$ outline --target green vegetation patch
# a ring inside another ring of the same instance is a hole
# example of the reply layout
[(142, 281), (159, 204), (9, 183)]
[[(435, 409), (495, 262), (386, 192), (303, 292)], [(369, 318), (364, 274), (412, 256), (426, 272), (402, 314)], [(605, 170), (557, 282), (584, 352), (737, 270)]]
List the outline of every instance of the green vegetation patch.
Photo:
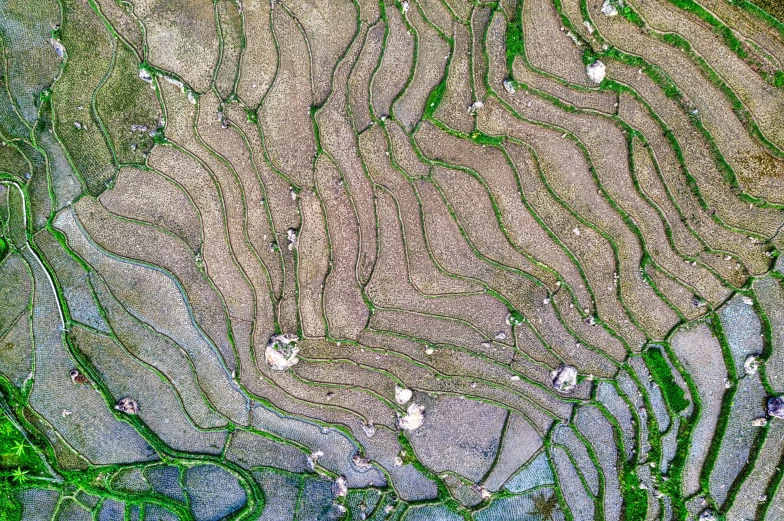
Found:
[(145, 156), (151, 149), (154, 144), (154, 138), (150, 134), (156, 131), (161, 112), (157, 97), (150, 84), (139, 78), (139, 62), (134, 53), (126, 45), (118, 45), (114, 68), (109, 77), (96, 96), (96, 105), (99, 116), (106, 127), (119, 163), (129, 163), (144, 164)]
[(643, 353), (643, 357), (656, 382), (662, 390), (665, 400), (674, 413), (678, 414), (684, 411), (689, 405), (689, 401), (685, 396), (685, 391), (679, 386), (674, 381), (671, 369), (667, 361), (661, 348), (657, 347), (651, 347)]

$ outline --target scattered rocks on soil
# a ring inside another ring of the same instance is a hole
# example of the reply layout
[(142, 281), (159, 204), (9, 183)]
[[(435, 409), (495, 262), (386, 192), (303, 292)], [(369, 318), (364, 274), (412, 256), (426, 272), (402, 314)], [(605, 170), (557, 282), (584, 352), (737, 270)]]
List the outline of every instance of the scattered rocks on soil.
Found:
[(421, 427), (424, 421), (424, 415), (425, 407), (412, 403), (407, 410), (407, 414), (403, 416), (398, 415), (398, 427), (407, 431), (413, 431)]
[(574, 366), (562, 365), (550, 372), (551, 380), (553, 386), (558, 392), (567, 393), (574, 389), (577, 384), (577, 370)]
[(395, 388), (395, 399), (398, 404), (403, 405), (407, 403), (412, 397), (412, 390), (408, 389), (397, 386)]
[(784, 395), (770, 398), (767, 404), (767, 409), (769, 416), (776, 417), (774, 418), (784, 419)]
[(331, 489), (333, 496), (338, 497), (343, 497), (347, 495), (348, 491), (347, 481), (346, 477), (341, 475), (333, 482)]
[(276, 334), (271, 336), (266, 347), (265, 356), (266, 363), (271, 369), (281, 371), (288, 369), (299, 362), (297, 355), (300, 349), (295, 345), (299, 339), (296, 335), (289, 333), (285, 334)]
[(135, 124), (131, 125), (131, 131), (138, 132), (148, 132), (149, 128), (145, 125), (141, 124)]
[(119, 400), (115, 406), (115, 409), (127, 414), (135, 415), (139, 413), (139, 406), (137, 402), (133, 399), (129, 397), (124, 397)]
[(593, 83), (598, 84), (602, 82), (605, 77), (606, 73), (606, 67), (602, 62), (597, 60), (593, 63), (587, 66), (586, 71), (588, 77)]
[(293, 251), (297, 246), (298, 240), (298, 236), (296, 228), (288, 228), (287, 233), (288, 243), (289, 241), (288, 247), (289, 251)]

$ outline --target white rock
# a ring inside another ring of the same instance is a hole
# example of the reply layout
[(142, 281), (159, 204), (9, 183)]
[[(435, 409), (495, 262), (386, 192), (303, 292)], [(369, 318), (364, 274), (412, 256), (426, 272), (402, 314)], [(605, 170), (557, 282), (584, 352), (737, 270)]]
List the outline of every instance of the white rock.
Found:
[(395, 466), (402, 466), (403, 464), (403, 460), (401, 456), (399, 455), (395, 457), (394, 462)]
[(561, 393), (568, 393), (576, 387), (577, 383), (577, 370), (574, 366), (562, 365), (550, 372), (551, 381), (554, 388)]
[(780, 419), (784, 419), (784, 395), (781, 396), (773, 397), (768, 400), (767, 405), (767, 410), (769, 415), (776, 418)]
[(583, 24), (586, 28), (588, 30), (589, 34), (593, 34), (594, 30), (594, 29), (591, 23), (587, 20), (586, 19), (583, 23)]
[(747, 375), (752, 375), (756, 373), (759, 367), (759, 359), (754, 355), (750, 355), (745, 359), (744, 364), (744, 370)]
[(51, 40), (50, 38), (50, 43), (54, 49), (58, 57), (63, 58), (65, 54), (65, 48), (61, 42), (53, 38)]
[(347, 481), (346, 477), (341, 475), (334, 481), (331, 488), (333, 496), (338, 497), (343, 497), (347, 495), (348, 491)]
[(407, 403), (411, 400), (413, 394), (411, 390), (397, 386), (395, 388), (395, 399), (398, 404), (403, 405)]
[(767, 418), (761, 417), (757, 417), (759, 418), (755, 418), (751, 421), (751, 425), (754, 427), (762, 427), (766, 426), (768, 422)]
[(368, 423), (363, 423), (362, 428), (366, 435), (369, 438), (374, 436), (376, 432), (376, 427), (375, 427), (373, 422), (371, 421), (366, 422)]
[(407, 1), (403, 1), (401, 4), (403, 13), (407, 13), (409, 9), (409, 2)]
[(468, 110), (469, 114), (474, 114), (484, 106), (483, 102), (479, 100), (477, 100), (470, 106)]
[(506, 339), (507, 337), (505, 332), (503, 331), (499, 331), (495, 336), (495, 340), (497, 340), (501, 341)]
[(308, 456), (307, 460), (307, 464), (310, 469), (314, 469), (319, 457), (323, 456), (325, 454), (321, 451), (315, 451)]
[(743, 296), (742, 298), (742, 302), (747, 305), (753, 305), (754, 302), (753, 299), (747, 296)]
[(147, 71), (143, 69), (140, 69), (138, 74), (140, 79), (149, 83), (152, 83), (152, 79), (153, 79), (152, 75)]
[(361, 455), (361, 454), (358, 450), (352, 458), (352, 462), (358, 469), (363, 470), (370, 468), (371, 464), (369, 459)]
[(265, 352), (265, 360), (267, 364), (271, 369), (281, 371), (288, 369), (299, 362), (297, 355), (300, 349), (294, 344), (299, 340), (297, 336), (292, 334), (274, 334), (269, 340)]
[(115, 408), (116, 409), (127, 414), (134, 415), (138, 414), (140, 409), (138, 403), (132, 398), (126, 396), (122, 398), (116, 403)]
[(425, 407), (412, 403), (407, 410), (407, 414), (403, 416), (398, 415), (398, 427), (407, 431), (413, 431), (421, 427), (424, 421), (424, 415)]
[(297, 230), (293, 228), (289, 228), (287, 232), (288, 241), (289, 241), (288, 247), (289, 251), (293, 251), (297, 247), (298, 239)]
[(597, 60), (593, 63), (587, 66), (586, 71), (588, 77), (593, 83), (600, 84), (605, 77), (606, 73), (606, 67), (602, 62)]
[(618, 12), (616, 8), (610, 1), (611, 0), (605, 0), (605, 1), (601, 9), (602, 14), (606, 16), (615, 16), (619, 13)]
[(507, 79), (503, 81), (503, 86), (505, 89), (509, 94), (515, 94), (516, 90), (514, 86), (514, 82), (511, 79)]

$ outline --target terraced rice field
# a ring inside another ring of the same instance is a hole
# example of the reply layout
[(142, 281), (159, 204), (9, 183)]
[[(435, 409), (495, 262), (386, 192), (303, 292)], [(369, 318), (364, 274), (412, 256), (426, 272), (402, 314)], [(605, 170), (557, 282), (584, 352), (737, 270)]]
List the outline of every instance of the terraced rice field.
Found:
[(784, 197), (784, 9), (773, 0), (0, 0), (0, 521), (118, 520), (637, 521), (784, 520)]

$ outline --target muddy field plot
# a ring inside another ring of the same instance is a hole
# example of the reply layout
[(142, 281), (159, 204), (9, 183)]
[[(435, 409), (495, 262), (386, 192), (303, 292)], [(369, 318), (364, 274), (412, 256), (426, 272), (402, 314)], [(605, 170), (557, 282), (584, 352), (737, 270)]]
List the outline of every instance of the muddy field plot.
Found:
[(119, 520), (594, 521), (779, 520), (784, 496), (784, 117), (784, 17), (773, 0), (172, 0), (0, 0), (0, 521)]

